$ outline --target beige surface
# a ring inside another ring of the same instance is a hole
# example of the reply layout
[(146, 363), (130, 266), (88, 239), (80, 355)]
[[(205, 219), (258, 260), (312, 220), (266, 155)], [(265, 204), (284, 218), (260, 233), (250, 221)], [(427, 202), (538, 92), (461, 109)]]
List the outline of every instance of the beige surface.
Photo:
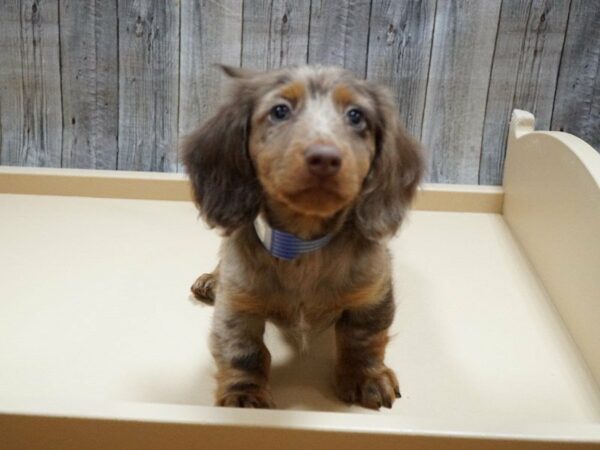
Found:
[(501, 213), (503, 205), (504, 191), (501, 187), (497, 186), (451, 185), (449, 184), (425, 184), (419, 189), (412, 208), (416, 210), (434, 211), (465, 212)]
[(198, 221), (186, 179), (182, 175), (0, 168), (0, 435), (9, 448), (140, 448), (251, 448), (255, 447), (320, 448), (487, 448), (597, 448), (600, 444), (600, 385), (591, 372), (600, 365), (598, 298), (599, 160), (582, 141), (561, 133), (531, 133), (533, 118), (519, 113), (512, 133), (504, 189), (434, 185), (424, 187), (400, 236), (392, 241), (398, 309), (387, 360), (400, 376), (403, 395), (391, 411), (373, 412), (340, 404), (331, 393), (332, 335), (327, 333), (315, 339), (308, 355), (300, 355), (284, 344), (274, 328), (267, 328), (267, 343), (273, 354), (272, 385), (279, 411), (251, 411), (212, 407), (213, 366), (206, 344), (212, 309), (191, 302), (187, 288), (199, 273), (213, 269), (220, 239)]
[[(10, 193), (42, 195), (78, 196), (98, 198), (111, 198), (191, 201), (190, 188), (187, 176), (175, 173), (138, 172), (71, 169), (33, 168), (0, 166), (0, 193)], [(413, 207), (418, 210), (501, 213), (504, 192), (501, 187), (433, 184), (424, 184), (419, 191)]]
[[(161, 407), (162, 414), (156, 422), (147, 420), (149, 406), (145, 405), (144, 420), (128, 419), (115, 419), (105, 420), (87, 416), (82, 420), (52, 416), (0, 416), (0, 428), (5, 448), (12, 449), (75, 450), (88, 449), (97, 450), (116, 449), (175, 450), (207, 449), (230, 450), (246, 449), (325, 450), (335, 449), (352, 450), (559, 450), (570, 449), (575, 450), (598, 449), (599, 443), (592, 441), (597, 434), (591, 426), (540, 426), (541, 433), (530, 434), (528, 439), (519, 438), (523, 433), (517, 426), (509, 436), (487, 433), (465, 433), (459, 430), (419, 429), (406, 425), (403, 433), (392, 431), (399, 426), (387, 420), (366, 420), (362, 417), (333, 415), (325, 413), (291, 413), (279, 414), (274, 411), (226, 411), (197, 407), (193, 411), (182, 407), (171, 408)], [(202, 417), (193, 422), (181, 418)], [(124, 407), (125, 411), (132, 417), (131, 408)], [(111, 410), (111, 417), (118, 416)]]
[(70, 169), (35, 168), (0, 166), (0, 192), (39, 195), (79, 196), (101, 198), (118, 198), (191, 201), (191, 197), (188, 179), (184, 174), (149, 172), (130, 172), (126, 171)]
[[(0, 410), (19, 412), (42, 410), (46, 414), (94, 415), (103, 410), (109, 418), (124, 410), (123, 401), (161, 409), (160, 421), (168, 419), (171, 405), (211, 405), (213, 364), (205, 345), (212, 309), (191, 303), (187, 287), (197, 274), (214, 267), (219, 238), (198, 222), (194, 207), (184, 202), (119, 200), (5, 194), (0, 196), (0, 246), (3, 250), (3, 269), (0, 276)], [(399, 374), (404, 395), (391, 411), (373, 412), (341, 405), (330, 392), (331, 348), (328, 334), (315, 342), (311, 353), (300, 357), (280, 342), (274, 329), (268, 329), (268, 344), (273, 352), (273, 389), (278, 406), (290, 410), (353, 411), (358, 420), (341, 420), (337, 416), (301, 415), (285, 412), (260, 417), (264, 426), (363, 430), (368, 417), (375, 417), (380, 429), (373, 432), (470, 433), (575, 437), (567, 430), (583, 425), (587, 436), (600, 440), (600, 400), (598, 390), (538, 280), (515, 244), (501, 216), (493, 214), (414, 212), (400, 237), (391, 243), (395, 258), (398, 311), (387, 361)], [(199, 411), (190, 406), (174, 415), (185, 422), (214, 416), (214, 408)], [(135, 415), (121, 418), (151, 419), (143, 408), (135, 407)]]
[(576, 342), (583, 353), (599, 384), (600, 382), (600, 154), (580, 139), (566, 133), (550, 132), (533, 132), (533, 115), (522, 111), (515, 111), (512, 123), (504, 179), (506, 194), (504, 216), (532, 262)]

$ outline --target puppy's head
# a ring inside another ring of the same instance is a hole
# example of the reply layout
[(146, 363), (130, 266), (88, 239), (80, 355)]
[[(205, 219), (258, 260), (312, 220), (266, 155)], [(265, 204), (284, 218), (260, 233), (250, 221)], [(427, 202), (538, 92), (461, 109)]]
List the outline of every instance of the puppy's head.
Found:
[(243, 72), (237, 69), (224, 68), (234, 81), (230, 97), (216, 114), (186, 140), (183, 147), (184, 162), (191, 178), (196, 201), (206, 221), (229, 232), (254, 220), (265, 200), (270, 199), (293, 213), (327, 220), (345, 209), (351, 212), (348, 216), (364, 236), (370, 239), (376, 239), (395, 233), (419, 182), (422, 166), (418, 146), (407, 135), (400, 123), (389, 93), (382, 88), (361, 80), (338, 68), (302, 67), (260, 74)]

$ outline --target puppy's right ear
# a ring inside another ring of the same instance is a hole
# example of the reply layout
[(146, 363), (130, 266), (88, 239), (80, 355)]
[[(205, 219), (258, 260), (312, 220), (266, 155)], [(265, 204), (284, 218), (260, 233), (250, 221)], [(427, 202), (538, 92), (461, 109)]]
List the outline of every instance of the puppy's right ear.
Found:
[(221, 64), (217, 65), (225, 74), (231, 78), (236, 79), (250, 79), (259, 74), (257, 72), (247, 68), (243, 68)]
[(241, 226), (252, 222), (259, 212), (262, 196), (262, 190), (254, 171), (248, 152), (247, 145), (253, 102), (244, 86), (236, 86), (236, 90), (227, 103), (222, 106), (218, 112), (201, 127), (190, 134), (184, 141), (182, 147), (183, 161), (191, 180), (194, 197), (204, 219), (212, 227), (221, 227), (227, 235)]

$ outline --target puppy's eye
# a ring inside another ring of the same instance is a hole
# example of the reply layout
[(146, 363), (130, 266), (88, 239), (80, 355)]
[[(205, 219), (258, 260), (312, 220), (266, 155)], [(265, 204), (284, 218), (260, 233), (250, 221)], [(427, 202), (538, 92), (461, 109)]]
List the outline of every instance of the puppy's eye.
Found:
[(278, 104), (271, 109), (270, 114), (270, 118), (274, 121), (283, 121), (289, 118), (291, 111), (289, 106), (285, 104)]
[(349, 123), (354, 127), (358, 128), (362, 128), (365, 124), (365, 122), (363, 112), (356, 108), (352, 108), (346, 112), (346, 115)]

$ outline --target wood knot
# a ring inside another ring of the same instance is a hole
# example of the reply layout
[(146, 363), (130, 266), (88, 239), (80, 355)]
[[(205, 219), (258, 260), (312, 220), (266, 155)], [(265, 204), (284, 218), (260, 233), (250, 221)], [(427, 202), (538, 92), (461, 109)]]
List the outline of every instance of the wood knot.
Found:
[(395, 41), (397, 33), (397, 29), (395, 28), (393, 24), (390, 24), (387, 31), (386, 36), (386, 45), (392, 45)]
[(37, 2), (33, 2), (31, 8), (31, 15), (30, 17), (26, 17), (26, 20), (28, 20), (33, 24), (39, 24), (41, 21), (41, 15), (38, 6)]
[(281, 34), (283, 35), (287, 35), (290, 31), (290, 24), (287, 22), (289, 21), (288, 14), (286, 13), (282, 16), (281, 23)]
[(134, 32), (137, 37), (141, 37), (143, 35), (144, 31), (144, 23), (143, 19), (139, 16), (138, 16), (136, 21), (135, 26)]

